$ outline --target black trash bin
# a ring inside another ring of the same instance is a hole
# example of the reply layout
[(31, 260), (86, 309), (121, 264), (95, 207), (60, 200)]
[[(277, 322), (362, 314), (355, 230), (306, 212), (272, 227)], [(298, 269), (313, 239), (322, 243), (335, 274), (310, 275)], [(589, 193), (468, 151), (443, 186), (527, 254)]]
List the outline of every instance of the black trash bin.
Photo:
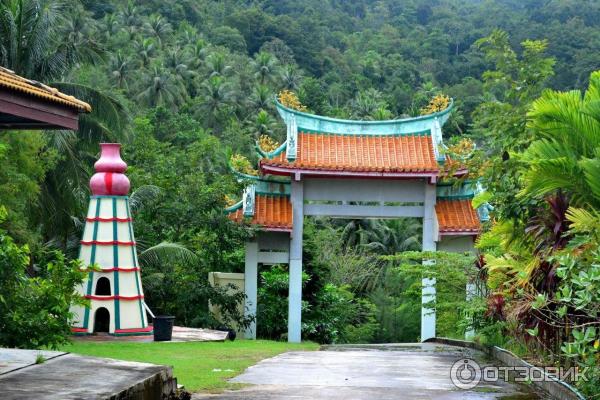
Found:
[(156, 316), (153, 320), (154, 341), (170, 341), (172, 338), (172, 333), (174, 321), (175, 316), (166, 316), (162, 315), (160, 316)]

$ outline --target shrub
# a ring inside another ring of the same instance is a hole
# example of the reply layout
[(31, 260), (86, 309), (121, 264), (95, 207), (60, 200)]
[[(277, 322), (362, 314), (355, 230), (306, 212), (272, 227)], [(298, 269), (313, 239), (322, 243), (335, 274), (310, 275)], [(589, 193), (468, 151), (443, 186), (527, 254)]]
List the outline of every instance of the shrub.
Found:
[[(368, 342), (372, 340), (376, 328), (375, 317), (375, 306), (366, 299), (356, 299), (348, 287), (326, 284), (312, 296), (305, 295), (305, 299), (311, 297), (313, 301), (302, 300), (303, 338), (321, 343), (333, 343)], [(286, 336), (287, 326), (289, 274), (284, 267), (278, 266), (261, 273), (261, 284), (258, 293), (257, 328), (259, 337), (275, 339), (282, 339)], [(303, 272), (303, 288), (310, 279), (310, 276)]]
[[(30, 278), (27, 273), (30, 262), (28, 246), (18, 246), (5, 232), (0, 230), (0, 346), (23, 348), (39, 348), (48, 347), (55, 348), (68, 341), (73, 315), (69, 310), (72, 303), (83, 303), (83, 299), (75, 292), (75, 287), (83, 281), (84, 273), (80, 271), (80, 263), (76, 261), (67, 262), (63, 254), (57, 251), (45, 254), (46, 264), (40, 267), (39, 276)], [(5, 214), (4, 209), (0, 206), (0, 222)]]

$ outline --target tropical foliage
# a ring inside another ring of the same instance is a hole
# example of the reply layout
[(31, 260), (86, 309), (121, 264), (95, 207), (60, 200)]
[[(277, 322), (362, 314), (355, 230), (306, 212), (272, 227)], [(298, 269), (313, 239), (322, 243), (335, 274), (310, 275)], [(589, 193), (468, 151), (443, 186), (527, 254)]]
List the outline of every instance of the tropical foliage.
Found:
[[(348, 2), (314, 0), (294, 1), (114, 1), (0, 0), (0, 64), (29, 78), (48, 84), (91, 103), (94, 112), (81, 116), (79, 132), (1, 132), (0, 138), (0, 204), (8, 210), (1, 223), (4, 251), (10, 253), (11, 278), (37, 285), (35, 290), (51, 290), (45, 283), (55, 278), (63, 294), (53, 293), (59, 304), (68, 297), (70, 275), (54, 278), (46, 269), (65, 271), (75, 257), (88, 202), (87, 182), (101, 141), (121, 141), (132, 184), (132, 203), (148, 304), (175, 315), (179, 323), (202, 327), (216, 323), (207, 312), (207, 300), (234, 304), (207, 284), (208, 271), (241, 271), (246, 232), (230, 222), (222, 212), (228, 198), (237, 198), (242, 189), (229, 168), (255, 175), (256, 145), (265, 153), (285, 139), (285, 130), (274, 107), (274, 98), (290, 108), (341, 118), (377, 120), (416, 116), (445, 109), (452, 98), (454, 110), (444, 130), (452, 159), (447, 170), (469, 167), (469, 178), (479, 179), (484, 190), (473, 203), (489, 205), (492, 217), (478, 243), (477, 271), (485, 301), (460, 302), (450, 293), (441, 293), (435, 306), (449, 323), (438, 330), (455, 336), (475, 327), (481, 340), (506, 345), (556, 361), (588, 366), (598, 362), (598, 317), (596, 313), (597, 223), (600, 204), (599, 119), (600, 58), (600, 3), (581, 0), (541, 2), (536, 0), (483, 2), (363, 0)], [(320, 341), (389, 341), (418, 339), (421, 255), (382, 257), (419, 249), (421, 226), (413, 220), (369, 221), (317, 219), (306, 223), (305, 335)], [(262, 299), (275, 310), (281, 310), (285, 270), (275, 269), (262, 271)], [(449, 288), (465, 287), (468, 261), (447, 256)], [(280, 317), (263, 308), (259, 317), (271, 322), (259, 327), (264, 335), (279, 338), (286, 328)], [(62, 305), (59, 331), (64, 335), (68, 312)], [(51, 344), (47, 338), (27, 338), (29, 346)], [(23, 305), (24, 298), (3, 295), (3, 301)], [(582, 388), (594, 394), (598, 377)]]

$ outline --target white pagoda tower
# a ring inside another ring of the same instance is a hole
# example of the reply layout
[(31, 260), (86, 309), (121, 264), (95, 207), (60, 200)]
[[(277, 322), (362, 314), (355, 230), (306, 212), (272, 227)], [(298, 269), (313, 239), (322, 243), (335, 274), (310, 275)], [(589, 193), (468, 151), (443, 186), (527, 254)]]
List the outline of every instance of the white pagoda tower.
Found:
[(71, 330), (76, 334), (88, 334), (103, 332), (113, 335), (137, 335), (152, 334), (152, 329), (147, 320), (139, 266), (137, 258), (128, 193), (130, 188), (129, 179), (124, 175), (127, 165), (120, 157), (120, 143), (101, 144), (101, 157), (95, 164), (95, 172), (90, 181), (91, 195), (79, 257), (89, 275), (78, 290), (84, 297), (90, 300), (90, 307), (74, 306), (72, 310), (76, 316), (76, 323)]

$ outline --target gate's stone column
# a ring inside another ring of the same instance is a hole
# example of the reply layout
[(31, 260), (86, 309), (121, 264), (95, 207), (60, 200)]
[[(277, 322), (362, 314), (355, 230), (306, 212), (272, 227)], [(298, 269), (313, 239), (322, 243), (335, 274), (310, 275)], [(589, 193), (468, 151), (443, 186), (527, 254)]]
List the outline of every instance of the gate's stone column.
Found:
[[(244, 287), (246, 296), (244, 312), (244, 316), (252, 316), (256, 317), (257, 303), (257, 285), (258, 263), (258, 245), (257, 241), (250, 241), (246, 243), (245, 254), (245, 264)], [(256, 320), (254, 320), (245, 332), (245, 337), (248, 339), (256, 339)]]
[[(425, 181), (424, 217), (423, 220), (422, 251), (436, 251), (435, 213), (436, 193), (436, 186)], [(421, 315), (421, 342), (436, 336), (436, 317), (435, 310), (422, 306)], [(422, 283), (423, 287), (422, 292), (422, 304), (435, 300), (436, 294), (435, 279), (423, 278)], [(425, 261), (426, 263), (433, 261)]]
[(301, 341), (301, 312), (302, 290), (302, 246), (303, 236), (304, 198), (303, 181), (292, 180), (291, 185), (291, 200), (293, 212), (293, 229), (291, 234), (290, 243), (289, 280), (288, 315), (288, 342), (297, 343)]

